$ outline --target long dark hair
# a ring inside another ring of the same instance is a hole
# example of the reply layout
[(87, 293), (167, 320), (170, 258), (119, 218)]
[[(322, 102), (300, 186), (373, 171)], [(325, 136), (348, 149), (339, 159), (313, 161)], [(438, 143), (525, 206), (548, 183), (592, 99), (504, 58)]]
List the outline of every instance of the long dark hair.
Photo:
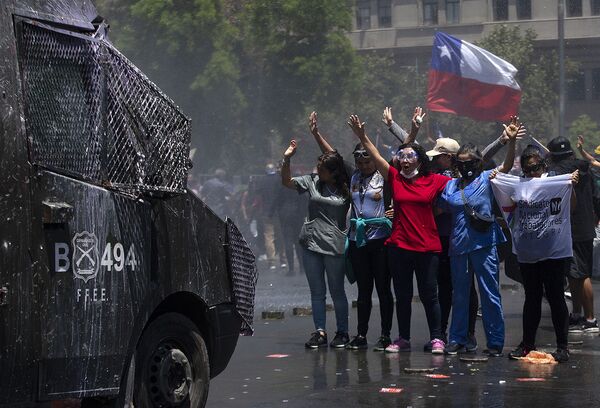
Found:
[(318, 164), (322, 166), (331, 173), (333, 178), (335, 187), (341, 192), (343, 197), (349, 197), (349, 178), (345, 168), (343, 158), (337, 151), (323, 153), (318, 159)]
[(425, 176), (429, 175), (431, 171), (431, 164), (429, 159), (424, 148), (420, 145), (415, 143), (406, 143), (399, 146), (397, 150), (398, 152), (403, 149), (410, 148), (414, 150), (417, 154), (418, 158), (418, 162), (420, 163), (419, 174)]
[(523, 168), (529, 159), (535, 157), (539, 159), (542, 164), (546, 167), (547, 166), (547, 162), (544, 157), (540, 149), (536, 146), (531, 144), (526, 146), (526, 147), (521, 154), (520, 159), (521, 170)]

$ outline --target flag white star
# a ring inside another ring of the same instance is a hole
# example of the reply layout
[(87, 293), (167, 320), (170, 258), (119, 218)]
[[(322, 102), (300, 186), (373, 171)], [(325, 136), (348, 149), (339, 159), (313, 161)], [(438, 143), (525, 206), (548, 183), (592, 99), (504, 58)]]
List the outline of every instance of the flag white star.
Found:
[(450, 51), (446, 45), (442, 45), (444, 46), (440, 46), (436, 47), (440, 50), (440, 58), (442, 58), (446, 57), (450, 60), (451, 60), (451, 56)]

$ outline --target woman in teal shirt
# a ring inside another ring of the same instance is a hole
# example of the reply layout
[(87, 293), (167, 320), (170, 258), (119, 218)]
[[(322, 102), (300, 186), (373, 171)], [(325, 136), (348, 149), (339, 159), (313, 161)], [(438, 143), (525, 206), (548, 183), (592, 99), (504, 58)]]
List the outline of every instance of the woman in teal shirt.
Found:
[(297, 142), (293, 139), (284, 154), (281, 171), (282, 182), (284, 186), (297, 190), (300, 194), (309, 193), (308, 217), (300, 232), (300, 241), (305, 270), (311, 293), (312, 312), (315, 330), (305, 347), (311, 348), (327, 347), (326, 320), (326, 294), (325, 275), (334, 306), (337, 325), (336, 335), (329, 345), (335, 348), (343, 348), (349, 343), (348, 326), (348, 303), (344, 288), (345, 270), (345, 244), (347, 232), (347, 216), (351, 201), (347, 175), (341, 155), (334, 151), (325, 153), (318, 157), (317, 173), (291, 178), (290, 159), (296, 153)]

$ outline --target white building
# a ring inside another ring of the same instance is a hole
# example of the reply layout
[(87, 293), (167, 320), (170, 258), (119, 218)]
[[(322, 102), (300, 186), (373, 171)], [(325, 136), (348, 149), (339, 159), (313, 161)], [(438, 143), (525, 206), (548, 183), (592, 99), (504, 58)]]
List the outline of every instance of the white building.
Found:
[[(558, 49), (557, 34), (557, 0), (356, 0), (354, 27), (350, 37), (353, 45), (360, 50), (393, 49), (401, 65), (414, 65), (418, 63), (428, 67), (434, 33), (440, 30), (470, 42), (476, 42), (489, 33), (499, 24), (518, 25), (523, 31), (532, 27), (537, 34), (536, 46), (540, 49)], [(565, 21), (566, 57), (580, 62), (581, 72), (577, 79), (569, 83), (567, 101), (567, 123), (579, 115), (587, 112), (595, 121), (600, 122), (600, 0), (566, 0)]]

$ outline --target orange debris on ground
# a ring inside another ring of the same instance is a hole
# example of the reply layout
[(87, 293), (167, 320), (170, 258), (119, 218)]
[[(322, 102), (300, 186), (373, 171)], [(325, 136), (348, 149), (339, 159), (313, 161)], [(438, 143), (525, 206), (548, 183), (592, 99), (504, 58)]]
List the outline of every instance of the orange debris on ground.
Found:
[(537, 351), (531, 351), (524, 357), (520, 358), (521, 361), (523, 361), (534, 364), (558, 364), (554, 358), (551, 354), (543, 352)]

